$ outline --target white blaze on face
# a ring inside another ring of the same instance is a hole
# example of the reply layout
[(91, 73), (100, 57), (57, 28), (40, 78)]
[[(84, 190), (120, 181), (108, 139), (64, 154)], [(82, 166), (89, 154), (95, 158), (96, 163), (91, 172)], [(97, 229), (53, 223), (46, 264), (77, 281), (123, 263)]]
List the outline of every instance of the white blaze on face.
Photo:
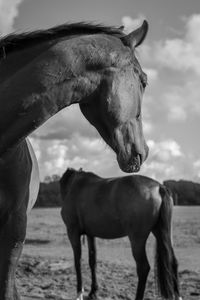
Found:
[(27, 137), (27, 139), (26, 139), (28, 147), (32, 162), (32, 168), (30, 181), (29, 186), (29, 199), (27, 209), (27, 214), (30, 212), (34, 205), (36, 201), (38, 195), (39, 189), (40, 180), (39, 179), (39, 170), (37, 160), (33, 149), (30, 142)]

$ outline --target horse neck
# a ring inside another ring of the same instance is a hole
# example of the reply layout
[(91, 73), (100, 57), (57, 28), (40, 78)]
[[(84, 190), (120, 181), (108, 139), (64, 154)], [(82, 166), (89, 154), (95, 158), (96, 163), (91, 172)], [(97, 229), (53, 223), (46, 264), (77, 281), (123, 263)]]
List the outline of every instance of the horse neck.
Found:
[(28, 180), (31, 173), (32, 165), (28, 147), (25, 139), (20, 142), (20, 143), (16, 145), (11, 149), (2, 157), (0, 159), (0, 182), (3, 186), (8, 187), (13, 191), (18, 192), (16, 191), (20, 192), (21, 185), (21, 183), (23, 187), (23, 182), (25, 182)]
[(65, 198), (65, 194), (66, 196), (70, 190), (73, 183), (75, 179), (76, 175), (76, 171), (75, 171), (70, 174), (66, 174), (67, 172), (63, 175), (60, 181), (61, 193), (63, 195), (63, 199)]
[[(24, 161), (23, 160), (23, 159), (26, 153), (28, 148), (27, 145), (26, 139), (23, 139), (21, 142), (15, 145), (0, 158), (0, 169), (6, 168), (7, 170), (10, 166), (12, 169), (12, 165), (16, 162)], [(13, 168), (12, 171), (14, 172)]]
[(49, 46), (46, 42), (42, 44), (36, 45), (31, 48), (26, 48), (16, 52), (10, 53), (8, 56), (5, 51), (5, 57), (1, 58), (0, 61), (0, 79), (1, 85), (8, 80), (18, 72), (24, 68), (30, 63), (38, 56), (49, 48)]
[[(0, 114), (0, 157), (10, 148), (43, 124), (47, 120), (65, 107), (75, 103), (80, 103), (95, 91), (100, 81), (100, 75), (95, 70), (86, 73), (84, 61), (88, 59), (84, 55), (84, 47), (87, 47), (87, 43), (79, 47), (78, 38), (71, 40), (59, 40), (55, 43), (42, 48), (42, 53), (38, 54), (38, 47), (30, 47), (23, 51), (24, 57), (20, 68), (19, 59), (19, 52), (11, 54), (2, 64), (2, 68), (0, 72), (0, 79), (2, 79), (0, 86), (0, 105), (1, 109)], [(11, 66), (16, 59), (17, 68)]]
[(84, 181), (88, 182), (88, 180), (96, 178), (99, 178), (96, 174), (89, 172), (80, 171), (72, 170), (73, 171), (67, 170), (60, 180), (61, 190), (61, 191), (63, 195), (69, 194), (68, 193), (73, 185), (77, 186), (80, 183)]

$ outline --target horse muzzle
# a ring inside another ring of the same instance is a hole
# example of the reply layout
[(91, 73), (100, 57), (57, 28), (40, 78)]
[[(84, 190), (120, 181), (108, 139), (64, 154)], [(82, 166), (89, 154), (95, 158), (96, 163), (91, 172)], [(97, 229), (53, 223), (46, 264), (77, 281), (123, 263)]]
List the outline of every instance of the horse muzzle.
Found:
[(140, 169), (142, 162), (142, 156), (139, 154), (138, 154), (132, 158), (128, 160), (125, 160), (122, 156), (118, 155), (117, 156), (117, 160), (120, 168), (123, 172), (130, 173), (136, 173), (140, 171)]

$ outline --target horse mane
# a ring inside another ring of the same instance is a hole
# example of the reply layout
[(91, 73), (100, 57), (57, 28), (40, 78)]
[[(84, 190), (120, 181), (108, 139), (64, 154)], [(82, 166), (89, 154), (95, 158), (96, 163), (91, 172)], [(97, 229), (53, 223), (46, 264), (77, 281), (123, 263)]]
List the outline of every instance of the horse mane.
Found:
[(60, 180), (60, 184), (61, 186), (66, 185), (67, 181), (71, 178), (71, 176), (77, 172), (75, 169), (71, 168), (67, 168), (67, 169), (62, 176)]
[(69, 181), (72, 177), (73, 175), (78, 174), (84, 173), (88, 175), (89, 176), (101, 178), (99, 176), (92, 172), (89, 172), (85, 171), (81, 168), (78, 170), (73, 169), (75, 168), (67, 168), (67, 169), (63, 175), (62, 176), (60, 180), (60, 184), (62, 188), (63, 187), (66, 186)]
[(52, 41), (59, 38), (66, 37), (82, 35), (95, 34), (105, 34), (110, 35), (121, 38), (125, 35), (120, 28), (110, 26), (106, 26), (99, 24), (95, 24), (83, 22), (77, 23), (67, 23), (53, 27), (48, 29), (31, 31), (30, 32), (16, 33), (12, 33), (0, 39), (0, 58), (6, 58), (6, 56), (12, 52), (18, 51), (39, 43), (47, 41)]

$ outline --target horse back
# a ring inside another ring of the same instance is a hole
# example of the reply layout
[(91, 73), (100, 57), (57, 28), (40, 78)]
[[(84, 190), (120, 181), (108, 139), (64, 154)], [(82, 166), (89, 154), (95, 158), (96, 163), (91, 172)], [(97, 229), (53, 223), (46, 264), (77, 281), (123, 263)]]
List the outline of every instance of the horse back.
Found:
[(123, 177), (119, 182), (117, 192), (118, 201), (117, 199), (118, 209), (120, 213), (120, 217), (125, 223), (127, 228), (130, 228), (130, 230), (139, 231), (141, 234), (143, 229), (147, 231), (151, 229), (157, 221), (159, 214), (160, 207), (162, 202), (162, 197), (160, 193), (160, 183), (150, 178), (144, 176), (136, 175)]

